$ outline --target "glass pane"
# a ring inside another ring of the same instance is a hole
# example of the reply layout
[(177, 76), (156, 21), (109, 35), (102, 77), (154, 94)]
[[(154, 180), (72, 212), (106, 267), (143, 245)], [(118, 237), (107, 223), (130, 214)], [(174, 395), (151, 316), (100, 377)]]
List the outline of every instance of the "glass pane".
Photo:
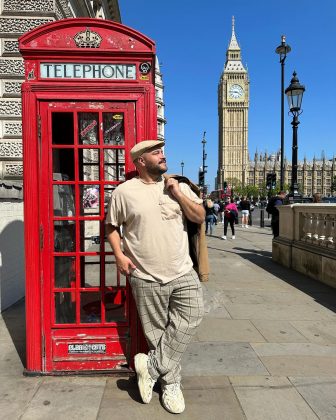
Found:
[(61, 324), (72, 323), (76, 323), (76, 306), (74, 294), (73, 292), (60, 292), (55, 294), (55, 322)]
[(82, 256), (80, 259), (81, 281), (81, 287), (100, 287), (100, 256)]
[(98, 113), (84, 112), (86, 113), (78, 113), (78, 128), (79, 144), (98, 144), (98, 132), (99, 120)]
[(124, 113), (103, 113), (103, 122), (104, 142), (105, 144), (120, 145), (124, 145)]
[(126, 294), (125, 290), (119, 290), (112, 291), (106, 292), (105, 297), (105, 316), (106, 322), (115, 322), (126, 321), (125, 306)]
[(80, 251), (89, 252), (100, 252), (100, 222), (96, 220), (86, 220), (80, 222)]
[(97, 323), (101, 322), (101, 292), (84, 292), (80, 294), (80, 321), (83, 323)]
[(71, 217), (75, 215), (75, 189), (74, 185), (68, 185), (62, 184), (64, 185), (53, 185), (53, 200), (54, 216), (65, 217)]
[(79, 181), (94, 181), (99, 180), (99, 149), (79, 149)]
[(117, 272), (116, 262), (115, 261), (115, 257), (112, 255), (106, 255), (105, 260), (105, 285), (110, 287), (112, 286), (116, 287), (118, 286), (125, 287), (126, 285), (126, 277)]
[(116, 186), (105, 186), (104, 189), (104, 214), (106, 215), (108, 210), (108, 206), (113, 192), (115, 190)]
[(80, 185), (80, 201), (81, 205), (80, 214), (83, 215), (99, 215), (100, 213), (99, 189), (99, 185)]
[(55, 252), (75, 252), (75, 223), (72, 221), (54, 221), (54, 248)]
[(53, 149), (53, 181), (71, 181), (75, 179), (74, 164), (74, 149)]
[(75, 266), (76, 261), (75, 257), (55, 257), (54, 261), (55, 285), (56, 289), (58, 287), (62, 288), (75, 287), (76, 283), (76, 264)]
[(73, 112), (52, 112), (52, 144), (61, 144), (74, 145), (74, 127)]
[(125, 181), (125, 149), (104, 149), (104, 176), (105, 180), (110, 181)]

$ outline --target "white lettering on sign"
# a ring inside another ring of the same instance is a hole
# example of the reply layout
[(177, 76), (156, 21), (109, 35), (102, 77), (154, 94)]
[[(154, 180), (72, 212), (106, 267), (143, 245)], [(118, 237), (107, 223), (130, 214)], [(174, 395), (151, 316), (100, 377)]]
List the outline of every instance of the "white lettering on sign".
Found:
[(102, 343), (87, 343), (83, 344), (76, 343), (72, 344), (68, 344), (68, 353), (71, 354), (94, 353), (99, 354), (105, 354), (106, 352), (106, 344)]
[(135, 64), (109, 64), (67, 63), (40, 63), (40, 77), (46, 79), (50, 78), (71, 79), (101, 79), (124, 80), (136, 80), (136, 68)]

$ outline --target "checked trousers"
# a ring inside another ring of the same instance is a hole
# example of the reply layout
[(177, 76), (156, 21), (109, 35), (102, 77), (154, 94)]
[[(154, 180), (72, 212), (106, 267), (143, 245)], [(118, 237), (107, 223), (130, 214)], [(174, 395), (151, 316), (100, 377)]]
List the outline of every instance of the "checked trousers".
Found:
[(149, 372), (153, 379), (159, 379), (162, 384), (180, 383), (181, 379), (181, 359), (184, 353), (204, 315), (203, 291), (196, 272), (193, 270), (183, 276), (164, 284), (133, 277), (129, 278), (145, 336), (149, 347), (149, 361), (148, 366)]

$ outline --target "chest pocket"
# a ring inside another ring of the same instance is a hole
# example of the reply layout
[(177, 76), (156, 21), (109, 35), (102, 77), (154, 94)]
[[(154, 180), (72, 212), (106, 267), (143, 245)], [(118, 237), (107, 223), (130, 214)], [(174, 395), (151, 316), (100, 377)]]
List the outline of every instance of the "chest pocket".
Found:
[(160, 197), (159, 202), (162, 220), (169, 220), (178, 218), (182, 213), (180, 206), (180, 205), (167, 194), (164, 194)]

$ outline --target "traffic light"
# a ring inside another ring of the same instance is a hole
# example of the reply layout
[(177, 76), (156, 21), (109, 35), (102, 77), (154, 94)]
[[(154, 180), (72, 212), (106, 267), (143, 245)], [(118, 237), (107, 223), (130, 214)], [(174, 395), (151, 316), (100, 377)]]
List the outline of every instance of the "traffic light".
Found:
[(271, 188), (274, 189), (276, 188), (276, 173), (273, 173), (272, 175)]
[(266, 179), (266, 189), (269, 190), (272, 188), (272, 180), (273, 174), (269, 173), (268, 172)]
[(200, 186), (204, 186), (205, 176), (205, 174), (203, 170), (201, 168), (199, 171), (199, 180), (198, 185)]
[(227, 183), (225, 180), (223, 183), (223, 188), (225, 194), (227, 191)]

